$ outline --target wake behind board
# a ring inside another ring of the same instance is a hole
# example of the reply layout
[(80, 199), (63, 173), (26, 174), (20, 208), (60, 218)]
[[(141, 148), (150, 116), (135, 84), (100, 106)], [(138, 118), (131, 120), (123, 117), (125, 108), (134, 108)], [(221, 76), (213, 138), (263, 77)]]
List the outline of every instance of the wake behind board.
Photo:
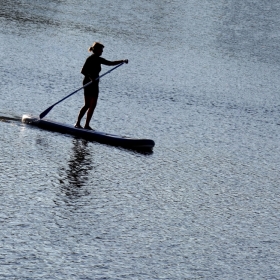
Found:
[(72, 125), (69, 125), (61, 123), (46, 119), (40, 119), (40, 118), (27, 115), (22, 115), (22, 122), (24, 123), (33, 125), (47, 130), (74, 135), (75, 136), (89, 140), (94, 141), (101, 143), (115, 146), (119, 146), (130, 149), (148, 149), (148, 150), (153, 148), (155, 144), (153, 140), (149, 139), (140, 139), (123, 136), (114, 135), (114, 134), (105, 133), (93, 130), (89, 130), (76, 128)]

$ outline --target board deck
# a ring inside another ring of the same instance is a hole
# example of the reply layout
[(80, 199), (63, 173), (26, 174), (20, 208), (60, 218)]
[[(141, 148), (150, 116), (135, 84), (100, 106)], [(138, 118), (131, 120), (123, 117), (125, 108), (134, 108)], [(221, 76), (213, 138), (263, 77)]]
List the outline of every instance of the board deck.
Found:
[(72, 125), (65, 124), (50, 120), (46, 119), (42, 119), (28, 115), (22, 115), (22, 122), (28, 124), (36, 126), (47, 130), (54, 131), (62, 133), (70, 134), (78, 137), (97, 142), (114, 146), (120, 146), (125, 148), (134, 149), (151, 149), (154, 147), (155, 143), (152, 139), (139, 139), (130, 137), (122, 136), (101, 132), (94, 130), (89, 130), (76, 128)]

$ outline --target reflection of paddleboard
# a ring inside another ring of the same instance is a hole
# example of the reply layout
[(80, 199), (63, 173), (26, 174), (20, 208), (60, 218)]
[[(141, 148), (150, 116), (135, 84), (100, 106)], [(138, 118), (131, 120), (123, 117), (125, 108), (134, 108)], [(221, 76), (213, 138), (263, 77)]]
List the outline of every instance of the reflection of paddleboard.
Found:
[(76, 128), (72, 125), (63, 124), (51, 120), (45, 119), (39, 119), (38, 117), (34, 117), (27, 115), (22, 115), (22, 122), (33, 125), (37, 126), (44, 129), (58, 132), (63, 133), (71, 134), (88, 140), (92, 140), (97, 142), (111, 145), (116, 146), (120, 146), (131, 149), (152, 149), (155, 144), (153, 140), (147, 139), (137, 139), (129, 137), (116, 135), (100, 132), (93, 130), (89, 130)]

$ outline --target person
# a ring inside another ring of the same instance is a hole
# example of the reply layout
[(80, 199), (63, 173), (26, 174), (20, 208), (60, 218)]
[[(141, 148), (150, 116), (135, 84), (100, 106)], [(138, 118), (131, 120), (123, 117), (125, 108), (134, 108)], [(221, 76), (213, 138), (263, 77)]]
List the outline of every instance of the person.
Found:
[(92, 81), (92, 83), (84, 88), (84, 100), (85, 102), (79, 113), (77, 120), (74, 126), (77, 128), (83, 128), (80, 123), (84, 115), (87, 113), (86, 117), (86, 121), (83, 129), (93, 130), (89, 125), (97, 103), (99, 92), (99, 80), (94, 80), (98, 77), (101, 70), (101, 64), (109, 66), (113, 66), (122, 63), (128, 63), (128, 59), (122, 60), (110, 61), (103, 58), (100, 56), (102, 55), (104, 46), (98, 42), (94, 42), (92, 46), (87, 51), (94, 53), (87, 58), (82, 68), (81, 72), (84, 76), (83, 85), (84, 85)]

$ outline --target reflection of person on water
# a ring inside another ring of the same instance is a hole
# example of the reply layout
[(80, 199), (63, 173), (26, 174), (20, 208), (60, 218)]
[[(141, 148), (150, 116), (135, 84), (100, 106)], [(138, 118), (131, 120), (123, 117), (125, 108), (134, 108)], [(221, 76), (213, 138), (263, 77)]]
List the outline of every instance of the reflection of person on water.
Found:
[(99, 92), (99, 80), (94, 81), (99, 75), (100, 70), (101, 72), (101, 64), (112, 66), (117, 65), (121, 63), (128, 63), (127, 59), (125, 60), (109, 61), (101, 57), (103, 50), (104, 46), (96, 41), (89, 49), (90, 52), (93, 52), (93, 54), (87, 58), (81, 72), (84, 75), (83, 86), (91, 81), (93, 82), (91, 84), (84, 88), (84, 96), (85, 104), (81, 109), (79, 113), (77, 121), (75, 125), (76, 128), (82, 128), (80, 123), (82, 119), (86, 112), (87, 112), (86, 122), (84, 128), (87, 129), (93, 129), (89, 125), (91, 119), (96, 106)]
[(88, 141), (81, 139), (73, 139), (73, 145), (72, 152), (70, 158), (68, 162), (68, 169), (61, 168), (60, 173), (61, 178), (64, 178), (60, 181), (61, 185), (61, 191), (67, 196), (71, 198), (77, 198), (88, 194), (88, 191), (86, 187), (88, 183), (89, 175), (90, 171), (94, 168), (94, 164), (92, 162), (92, 151), (88, 145)]

